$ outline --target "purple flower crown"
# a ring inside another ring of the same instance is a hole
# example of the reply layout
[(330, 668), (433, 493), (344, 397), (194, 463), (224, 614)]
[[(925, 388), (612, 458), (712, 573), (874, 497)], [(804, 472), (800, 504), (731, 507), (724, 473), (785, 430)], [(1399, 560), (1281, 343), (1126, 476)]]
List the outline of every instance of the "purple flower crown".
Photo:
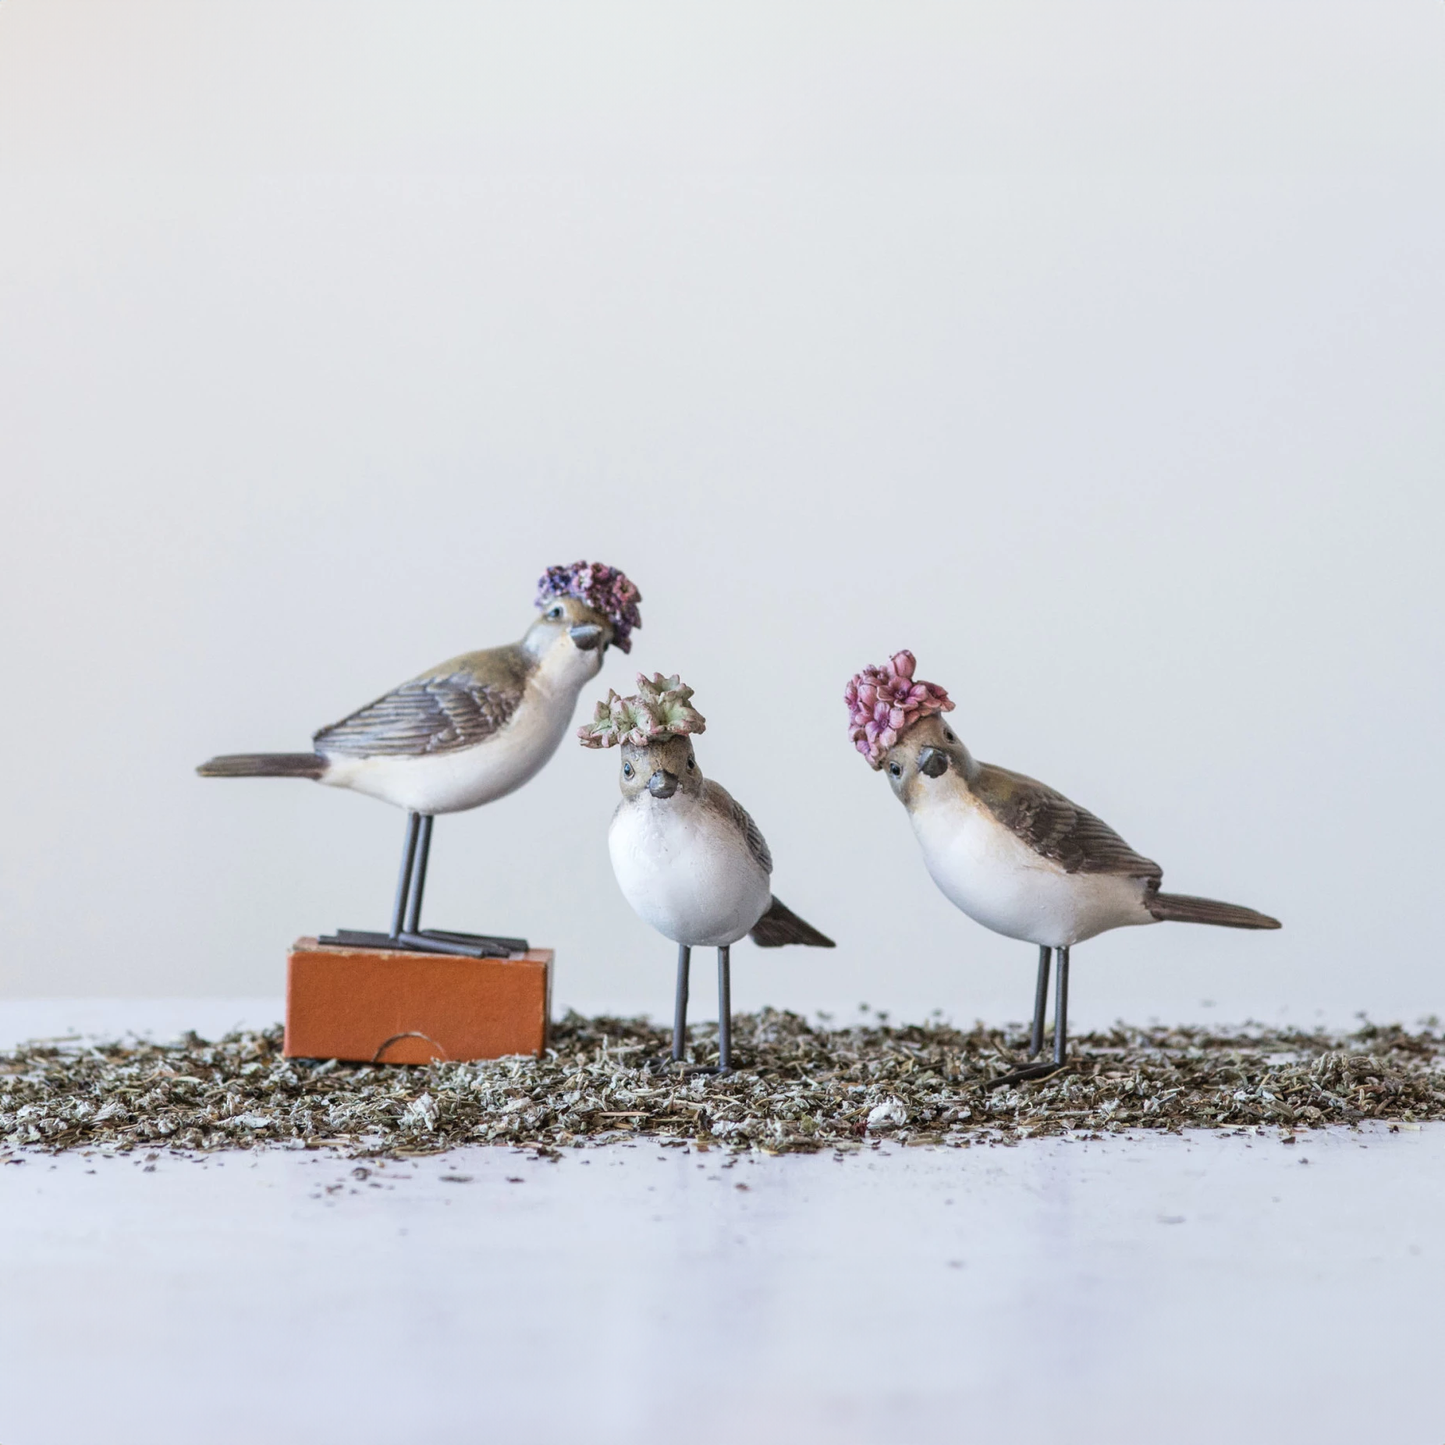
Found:
[(603, 564), (579, 561), (569, 566), (551, 566), (539, 580), (536, 603), (539, 607), (554, 597), (571, 596), (583, 602), (608, 618), (612, 625), (614, 644), (626, 653), (631, 651), (630, 635), (633, 628), (642, 626), (638, 604), (642, 600), (639, 590), (620, 570)]
[(706, 726), (704, 717), (689, 705), (694, 690), (682, 684), (679, 676), (665, 677), (658, 672), (650, 681), (645, 674), (638, 674), (638, 694), (623, 698), (610, 688), (606, 699), (598, 703), (593, 721), (579, 728), (577, 735), (582, 745), (592, 748), (609, 748), (625, 742), (640, 746), (668, 737), (702, 733)]
[(882, 667), (868, 665), (848, 682), (844, 697), (850, 713), (849, 738), (875, 771), (881, 768), (884, 756), (908, 727), (925, 717), (954, 709), (955, 705), (941, 686), (912, 679), (917, 661), (911, 652), (904, 650), (896, 654)]

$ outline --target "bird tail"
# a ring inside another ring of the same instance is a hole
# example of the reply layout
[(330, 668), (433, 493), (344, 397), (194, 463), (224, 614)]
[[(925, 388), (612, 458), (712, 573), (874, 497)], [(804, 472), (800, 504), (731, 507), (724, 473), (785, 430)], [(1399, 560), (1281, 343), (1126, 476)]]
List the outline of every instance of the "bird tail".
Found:
[(750, 931), (750, 936), (758, 946), (768, 948), (794, 944), (830, 948), (835, 947), (834, 942), (791, 911), (774, 896), (768, 909)]
[(1282, 925), (1278, 920), (1250, 908), (1198, 897), (1158, 892), (1146, 899), (1146, 905), (1154, 919), (1162, 921), (1177, 921), (1246, 929), (1266, 930), (1279, 929)]
[(315, 752), (307, 753), (266, 753), (218, 756), (200, 765), (195, 771), (202, 777), (295, 777), (319, 779), (326, 770), (326, 761)]

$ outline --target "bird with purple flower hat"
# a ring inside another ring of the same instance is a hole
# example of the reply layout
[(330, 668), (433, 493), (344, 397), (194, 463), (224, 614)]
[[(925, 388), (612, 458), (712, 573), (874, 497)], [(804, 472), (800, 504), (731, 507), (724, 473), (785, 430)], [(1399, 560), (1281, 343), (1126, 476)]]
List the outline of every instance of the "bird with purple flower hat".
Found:
[(420, 918), (434, 816), (476, 808), (515, 791), (536, 775), (556, 751), (570, 724), (581, 689), (599, 673), (608, 647), (630, 651), (632, 630), (641, 625), (638, 589), (618, 568), (581, 560), (569, 566), (549, 567), (540, 580), (535, 603), (541, 612), (518, 642), (454, 657), (422, 673), (314, 735), (312, 751), (216, 756), (196, 770), (206, 777), (300, 777), (366, 794), (407, 810), (406, 836), (389, 932), (340, 930), (323, 943), (400, 948), (483, 957), (526, 951), (526, 939), (421, 928)]

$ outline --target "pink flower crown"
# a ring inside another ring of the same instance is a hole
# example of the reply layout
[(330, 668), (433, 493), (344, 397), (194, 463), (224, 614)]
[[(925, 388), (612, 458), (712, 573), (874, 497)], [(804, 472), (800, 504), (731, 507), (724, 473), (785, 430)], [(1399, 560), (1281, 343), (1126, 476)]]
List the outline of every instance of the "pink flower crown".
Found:
[(639, 590), (620, 570), (603, 564), (579, 561), (569, 566), (551, 566), (539, 580), (536, 603), (539, 607), (552, 598), (563, 596), (573, 596), (608, 618), (612, 626), (614, 644), (626, 654), (631, 648), (630, 634), (633, 628), (642, 626), (638, 604), (642, 600)]
[(955, 705), (941, 686), (912, 679), (917, 660), (911, 652), (904, 650), (892, 656), (884, 667), (868, 665), (849, 681), (844, 696), (850, 715), (849, 738), (875, 771), (880, 769), (885, 755), (907, 728), (923, 718), (954, 709)]

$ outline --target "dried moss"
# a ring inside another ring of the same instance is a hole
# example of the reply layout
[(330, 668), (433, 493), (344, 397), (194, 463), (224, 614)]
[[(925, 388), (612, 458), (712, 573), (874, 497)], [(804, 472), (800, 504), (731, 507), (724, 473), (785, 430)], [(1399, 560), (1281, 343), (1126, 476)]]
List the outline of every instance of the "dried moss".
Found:
[[(36, 1042), (0, 1057), (0, 1139), (13, 1148), (215, 1149), (338, 1146), (357, 1154), (432, 1153), (463, 1144), (490, 1143), (552, 1150), (636, 1138), (783, 1152), (855, 1147), (872, 1138), (952, 1145), (1050, 1135), (1276, 1126), (1284, 1130), (1372, 1120), (1408, 1122), (1445, 1118), (1445, 1038), (1438, 1030), (1369, 1026), (1347, 1035), (1289, 1029), (1116, 1028), (1075, 1038), (1063, 1073), (993, 1092), (982, 1085), (1019, 1061), (1024, 1036), (1013, 1030), (889, 1025), (884, 1018), (839, 1029), (769, 1009), (735, 1019), (733, 1075), (681, 1077), (665, 1060), (668, 1035), (643, 1021), (569, 1015), (554, 1029), (553, 1046), (541, 1060), (370, 1066), (282, 1058), (280, 1028), (232, 1034), (212, 1044), (191, 1033), (175, 1043)], [(692, 1032), (697, 1063), (716, 1056), (711, 1027)]]

